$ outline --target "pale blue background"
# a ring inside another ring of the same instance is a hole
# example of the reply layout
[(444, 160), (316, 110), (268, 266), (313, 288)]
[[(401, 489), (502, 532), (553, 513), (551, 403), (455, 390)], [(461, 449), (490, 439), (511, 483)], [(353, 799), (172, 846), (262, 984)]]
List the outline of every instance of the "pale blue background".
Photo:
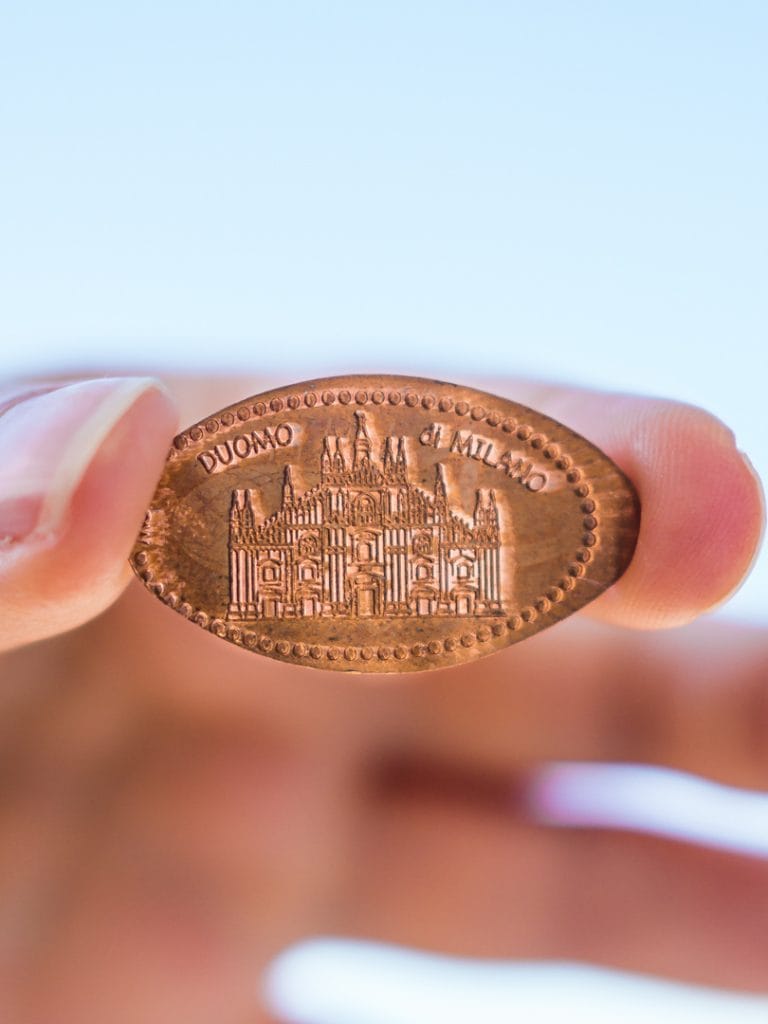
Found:
[[(78, 367), (263, 367), (293, 380), (335, 370), (412, 370), (461, 380), (468, 371), (525, 372), (674, 396), (707, 406), (728, 421), (764, 476), (768, 476), (768, 432), (766, 428), (768, 209), (768, 4), (763, 2), (386, 2), (102, 2), (21, 0), (0, 10), (0, 368), (11, 372)], [(748, 583), (722, 614), (768, 619), (768, 560), (764, 555)]]

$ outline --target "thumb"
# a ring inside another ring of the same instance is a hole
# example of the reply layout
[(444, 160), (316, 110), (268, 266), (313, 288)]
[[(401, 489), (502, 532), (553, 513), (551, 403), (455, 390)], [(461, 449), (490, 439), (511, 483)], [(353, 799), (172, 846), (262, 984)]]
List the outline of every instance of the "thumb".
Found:
[(83, 623), (106, 608), (121, 592), (131, 575), (126, 560), (159, 476), (176, 422), (175, 406), (161, 384), (150, 378), (107, 378), (79, 382), (50, 390), (32, 389), (5, 396), (0, 416), (0, 650), (52, 635)]

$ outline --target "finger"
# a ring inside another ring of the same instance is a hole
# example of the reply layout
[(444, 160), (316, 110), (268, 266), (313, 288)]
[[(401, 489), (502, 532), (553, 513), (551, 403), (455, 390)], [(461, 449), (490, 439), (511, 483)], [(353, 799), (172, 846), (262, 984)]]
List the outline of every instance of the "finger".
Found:
[(348, 904), (352, 909), (339, 930), (348, 934), (469, 956), (578, 960), (699, 983), (760, 991), (768, 991), (768, 950), (764, 941), (768, 902), (768, 864), (760, 860), (653, 837), (615, 831), (548, 829), (512, 820), (508, 808), (495, 807), (475, 798), (457, 801), (446, 788), (429, 791), (402, 791), (384, 795), (371, 817), (369, 830), (355, 857), (360, 867)]
[(262, 1021), (255, 1011), (258, 973), (286, 944), (321, 929), (328, 901), (344, 862), (348, 783), (344, 764), (305, 743), (284, 740), (245, 723), (235, 729), (198, 728), (164, 714), (137, 719), (133, 732), (117, 750), (92, 750), (90, 763), (71, 768), (74, 758), (60, 745), (67, 728), (55, 727), (60, 740), (46, 748), (28, 737), (26, 754), (13, 763), (17, 792), (0, 807), (4, 832), (12, 839), (4, 858), (7, 872), (5, 947), (14, 954), (14, 976), (21, 981), (23, 1010), (13, 1020), (76, 1022), (80, 1024), (152, 1024)]
[(680, 629), (652, 635), (573, 618), (554, 629), (459, 672), (450, 670), (430, 673), (408, 695), (408, 711), (397, 748), (408, 755), (491, 771), (513, 772), (534, 761), (580, 761), (637, 762), (669, 766), (747, 788), (768, 789), (768, 764), (765, 754), (768, 731), (768, 637), (764, 631), (727, 622), (698, 621)]
[(557, 419), (594, 443), (615, 461), (637, 487), (641, 505), (640, 533), (632, 563), (618, 582), (589, 606), (592, 613), (610, 622), (636, 627), (657, 628), (683, 624), (722, 602), (738, 587), (755, 559), (764, 524), (764, 508), (761, 484), (747, 458), (736, 447), (734, 435), (719, 419), (695, 406), (667, 400), (513, 380), (493, 380), (480, 383)]
[(37, 390), (6, 397), (0, 427), (4, 464), (0, 496), (0, 650), (68, 630), (99, 613), (117, 597), (130, 576), (126, 560), (162, 467), (175, 424), (174, 406), (159, 382), (146, 378), (115, 378), (86, 381), (50, 390)]

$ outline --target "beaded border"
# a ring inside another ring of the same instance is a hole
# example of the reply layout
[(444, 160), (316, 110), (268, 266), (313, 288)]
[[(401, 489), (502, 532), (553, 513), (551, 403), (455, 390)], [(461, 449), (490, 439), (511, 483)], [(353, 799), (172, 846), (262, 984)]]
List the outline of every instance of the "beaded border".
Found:
[(329, 407), (337, 401), (343, 405), (388, 404), (451, 412), (500, 430), (527, 444), (565, 473), (574, 494), (581, 502), (584, 532), (581, 545), (561, 578), (530, 604), (509, 616), (444, 639), (392, 645), (344, 645), (310, 644), (274, 638), (226, 621), (193, 607), (156, 577), (154, 570), (149, 565), (148, 551), (139, 551), (134, 557), (139, 575), (153, 593), (185, 617), (220, 637), (251, 650), (305, 659), (312, 663), (327, 661), (370, 662), (434, 656), (485, 643), (508, 632), (517, 632), (559, 603), (585, 574), (598, 538), (597, 506), (583, 472), (559, 445), (531, 427), (492, 409), (447, 396), (438, 398), (430, 392), (423, 395), (412, 389), (351, 389), (340, 387), (289, 394), (288, 398), (274, 397), (269, 402), (259, 401), (210, 417), (179, 434), (170, 449), (168, 459), (172, 461), (189, 446), (228, 430), (235, 424), (302, 407), (312, 408), (319, 403)]

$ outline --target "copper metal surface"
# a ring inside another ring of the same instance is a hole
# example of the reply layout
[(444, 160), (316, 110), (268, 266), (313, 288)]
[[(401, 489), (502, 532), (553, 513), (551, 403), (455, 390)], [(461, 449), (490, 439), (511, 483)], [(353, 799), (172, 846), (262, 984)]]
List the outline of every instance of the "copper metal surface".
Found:
[(410, 672), (455, 665), (490, 654), (558, 622), (596, 597), (621, 575), (631, 559), (637, 536), (640, 507), (632, 484), (605, 454), (568, 428), (531, 409), (483, 391), (439, 381), (392, 375), (348, 375), (302, 382), (245, 399), (200, 421), (177, 436), (130, 560), (138, 576), (165, 604), (212, 634), (251, 651), (304, 666), (351, 672)]

